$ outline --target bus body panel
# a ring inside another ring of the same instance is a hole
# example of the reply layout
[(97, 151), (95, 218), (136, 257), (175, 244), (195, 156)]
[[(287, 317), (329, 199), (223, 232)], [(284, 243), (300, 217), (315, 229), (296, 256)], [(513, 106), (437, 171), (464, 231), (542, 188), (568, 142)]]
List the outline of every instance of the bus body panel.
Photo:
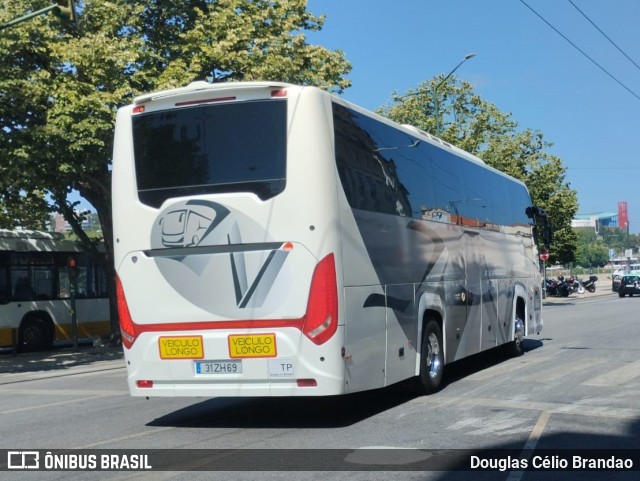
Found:
[[(373, 213), (358, 211), (354, 213), (362, 242), (353, 247), (353, 237), (344, 238), (343, 249), (355, 255), (345, 255), (345, 285), (354, 278), (350, 274), (362, 276), (364, 271), (359, 264), (364, 257), (356, 255), (356, 251), (370, 253), (364, 259), (380, 273), (379, 278), (371, 271), (371, 279), (358, 279), (364, 286), (345, 287), (347, 374), (365, 384), (366, 388), (391, 384), (415, 374), (415, 360), (420, 343), (419, 322), (426, 307), (419, 310), (416, 299), (425, 294), (437, 299), (438, 311), (443, 312), (447, 362), (451, 362), (510, 341), (513, 337), (513, 318), (516, 282), (528, 286), (532, 296), (527, 298), (533, 312), (533, 281), (536, 277), (535, 267), (523, 254), (525, 246), (521, 237), (486, 231), (457, 231), (446, 224), (387, 216), (385, 220)], [(542, 325), (536, 320), (528, 325), (530, 334), (541, 331)], [(362, 385), (352, 381), (349, 388)], [(536, 309), (539, 318), (540, 305)], [(394, 368), (399, 374), (394, 377)], [(399, 280), (406, 283), (395, 284)]]
[[(343, 270), (345, 289), (345, 348), (349, 391), (385, 386), (418, 374), (423, 320), (426, 313), (432, 312), (442, 319), (446, 363), (451, 362), (514, 340), (516, 301), (519, 296), (525, 303), (527, 335), (541, 331), (540, 275), (536, 263), (537, 255), (530, 224), (495, 225), (464, 215), (458, 207), (448, 208), (447, 204), (425, 207), (417, 215), (409, 212), (412, 201), (401, 189), (410, 177), (432, 191), (454, 192), (454, 188), (439, 186), (437, 175), (423, 176), (422, 168), (402, 162), (421, 143), (430, 145), (419, 155), (434, 173), (441, 170), (440, 179), (449, 181), (446, 163), (454, 157), (441, 153), (443, 147), (406, 137), (398, 126), (393, 127), (395, 138), (385, 139), (390, 122), (367, 113), (357, 107), (336, 99), (340, 113), (333, 116), (342, 126), (336, 128), (336, 156), (340, 165), (341, 148), (353, 166), (343, 164), (341, 174), (343, 188), (351, 189), (351, 193), (339, 192), (342, 231), (350, 234), (342, 236)], [(526, 204), (524, 197), (515, 199), (519, 210), (517, 215), (500, 206), (492, 215), (496, 218), (524, 218)], [(447, 145), (457, 160), (466, 159), (466, 165), (483, 164), (480, 160)], [(499, 198), (507, 192), (491, 192), (490, 186), (475, 187), (487, 197)], [(503, 184), (506, 175), (494, 172), (492, 182), (497, 176)], [(346, 138), (340, 141), (349, 145), (338, 146), (338, 132)], [(476, 216), (484, 215), (481, 207), (475, 207)], [(483, 181), (468, 175), (465, 181)], [(405, 177), (401, 179), (396, 175), (404, 169)], [(370, 185), (377, 181), (379, 186), (375, 191)], [(481, 167), (477, 172), (492, 171)], [(525, 187), (518, 187), (520, 197)]]
[[(71, 301), (67, 300), (50, 300), (48, 301), (22, 302), (8, 304), (1, 307), (3, 324), (10, 327), (0, 327), (0, 346), (10, 346), (17, 340), (12, 337), (16, 335), (21, 322), (30, 316), (42, 313), (52, 320), (54, 330), (53, 341), (73, 341), (73, 334)], [(110, 334), (110, 323), (109, 300), (103, 297), (102, 299), (76, 299), (77, 325), (77, 335), (79, 339), (98, 338)], [(13, 335), (13, 328), (17, 331)]]

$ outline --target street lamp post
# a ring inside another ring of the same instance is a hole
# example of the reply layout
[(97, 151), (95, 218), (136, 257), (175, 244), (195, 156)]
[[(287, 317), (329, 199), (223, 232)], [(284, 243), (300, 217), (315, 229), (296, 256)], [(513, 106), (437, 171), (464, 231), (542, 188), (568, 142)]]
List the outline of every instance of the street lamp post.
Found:
[(436, 85), (433, 91), (434, 93), (435, 118), (436, 120), (436, 135), (439, 136), (440, 134), (439, 108), (438, 92), (438, 88), (442, 86), (446, 81), (463, 63), (477, 55), (474, 53), (470, 53), (464, 56), (464, 57), (449, 74), (447, 74), (445, 78)]

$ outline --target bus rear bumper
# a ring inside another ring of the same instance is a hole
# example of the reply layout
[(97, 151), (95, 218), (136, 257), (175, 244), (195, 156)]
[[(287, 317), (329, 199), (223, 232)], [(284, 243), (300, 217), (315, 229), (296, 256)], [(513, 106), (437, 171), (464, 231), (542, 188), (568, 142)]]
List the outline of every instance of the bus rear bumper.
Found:
[(321, 380), (315, 379), (315, 386), (310, 379), (301, 380), (304, 385), (301, 387), (296, 380), (275, 382), (271, 381), (259, 382), (235, 382), (223, 383), (199, 382), (195, 383), (157, 382), (153, 381), (153, 386), (148, 388), (141, 388), (137, 386), (137, 381), (130, 379), (129, 384), (130, 394), (135, 397), (203, 397), (207, 398), (222, 397), (293, 397), (326, 396), (344, 394), (345, 392), (343, 383), (336, 380)]
[(175, 359), (162, 357), (162, 350), (158, 348), (169, 338), (187, 344), (195, 339), (191, 336), (178, 335), (171, 337), (153, 333), (146, 333), (137, 340), (131, 350), (125, 349), (125, 358), (127, 362), (129, 390), (132, 396), (199, 397), (315, 396), (337, 395), (345, 393), (345, 362), (341, 355), (342, 325), (335, 336), (322, 345), (316, 345), (295, 329), (287, 328), (266, 334), (262, 331), (246, 331), (239, 337), (255, 340), (267, 338), (278, 348), (262, 353), (258, 352), (262, 357), (236, 357), (230, 354), (229, 339), (238, 335), (225, 332), (213, 332), (201, 333), (204, 351), (194, 350), (201, 357)]

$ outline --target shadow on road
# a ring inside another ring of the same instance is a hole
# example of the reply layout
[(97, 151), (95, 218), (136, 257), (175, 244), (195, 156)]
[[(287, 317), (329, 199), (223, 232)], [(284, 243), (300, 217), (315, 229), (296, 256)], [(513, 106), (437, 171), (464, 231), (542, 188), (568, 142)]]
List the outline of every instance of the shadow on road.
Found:
[(31, 352), (14, 355), (11, 349), (0, 349), (0, 374), (32, 372), (43, 372), (61, 370), (68, 370), (75, 367), (89, 365), (97, 362), (124, 359), (122, 347), (100, 346), (95, 346), (91, 344), (81, 344), (75, 350), (70, 346), (59, 346), (43, 352)]
[[(167, 426), (197, 428), (328, 428), (345, 427), (399, 406), (418, 397), (410, 382), (404, 382), (386, 388), (341, 396), (294, 398), (217, 398), (204, 401), (165, 415), (149, 423), (150, 426)], [(510, 359), (500, 347), (450, 364), (446, 367), (443, 391), (449, 385), (472, 374)], [(526, 339), (524, 346), (526, 352), (542, 347), (542, 342)]]

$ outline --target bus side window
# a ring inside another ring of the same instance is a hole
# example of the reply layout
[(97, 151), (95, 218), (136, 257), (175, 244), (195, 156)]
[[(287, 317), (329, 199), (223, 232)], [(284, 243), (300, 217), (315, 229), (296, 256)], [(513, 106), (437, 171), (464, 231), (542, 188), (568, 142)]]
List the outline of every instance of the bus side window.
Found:
[(86, 267), (77, 267), (76, 290), (77, 288), (76, 295), (77, 298), (88, 298), (88, 279), (89, 269)]
[(7, 269), (4, 267), (0, 267), (0, 304), (5, 304), (11, 301), (11, 292), (8, 281), (7, 273)]
[(34, 292), (29, 279), (26, 277), (21, 277), (16, 280), (13, 296), (14, 300), (32, 300), (34, 297)]
[(49, 266), (35, 266), (32, 271), (33, 284), (34, 290), (34, 297), (40, 300), (49, 300), (54, 298), (52, 271), (50, 264)]
[(71, 289), (69, 275), (68, 271), (68, 267), (65, 266), (58, 269), (58, 299), (70, 299), (70, 291)]

